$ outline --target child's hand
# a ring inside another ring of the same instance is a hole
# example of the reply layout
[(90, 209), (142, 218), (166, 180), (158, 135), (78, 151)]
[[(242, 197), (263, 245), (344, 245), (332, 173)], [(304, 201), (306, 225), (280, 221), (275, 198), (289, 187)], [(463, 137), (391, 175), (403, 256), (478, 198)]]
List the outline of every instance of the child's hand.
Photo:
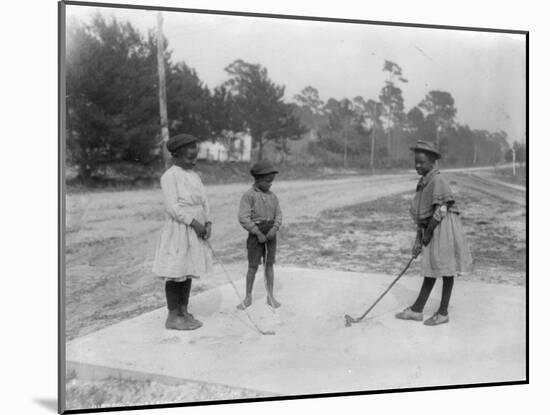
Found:
[(207, 222), (205, 226), (205, 233), (203, 237), (204, 240), (208, 240), (210, 238), (212, 229), (212, 224), (209, 222)]
[(266, 236), (267, 240), (270, 240), (275, 238), (277, 233), (277, 229), (276, 227), (272, 227), (269, 231)]
[(203, 237), (206, 233), (206, 228), (200, 223), (194, 219), (193, 220), (190, 225), (192, 227), (199, 238), (203, 238)]
[(422, 250), (422, 243), (418, 240), (416, 240), (413, 246), (412, 251), (412, 256), (415, 258), (417, 258), (420, 254)]
[(429, 244), (433, 236), (433, 231), (428, 229), (423, 233), (422, 243), (425, 247), (426, 246)]
[(433, 236), (435, 228), (439, 225), (439, 221), (432, 217), (428, 225), (424, 231), (422, 239), (422, 245), (427, 246), (430, 242)]
[(259, 230), (256, 234), (256, 236), (259, 242), (261, 243), (265, 243), (267, 240), (266, 236), (261, 232)]

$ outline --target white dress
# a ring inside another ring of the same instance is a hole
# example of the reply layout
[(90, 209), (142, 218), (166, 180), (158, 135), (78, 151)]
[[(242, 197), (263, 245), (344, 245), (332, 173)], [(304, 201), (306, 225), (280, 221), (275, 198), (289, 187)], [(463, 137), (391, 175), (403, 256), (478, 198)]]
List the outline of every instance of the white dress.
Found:
[(184, 280), (188, 278), (197, 278), (211, 272), (212, 264), (212, 253), (205, 240), (199, 238), (190, 225), (193, 219), (204, 225), (209, 219), (209, 206), (207, 201), (205, 189), (198, 174), (192, 170), (186, 170), (174, 165), (167, 170), (161, 177), (161, 186), (164, 197), (164, 202), (168, 217), (161, 231), (156, 250), (153, 266), (153, 272), (156, 276), (166, 279)]

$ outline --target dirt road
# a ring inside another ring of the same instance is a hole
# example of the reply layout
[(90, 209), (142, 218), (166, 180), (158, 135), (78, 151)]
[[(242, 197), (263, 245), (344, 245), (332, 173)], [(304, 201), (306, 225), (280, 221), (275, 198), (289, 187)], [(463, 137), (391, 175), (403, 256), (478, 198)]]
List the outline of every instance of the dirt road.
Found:
[[(159, 230), (165, 218), (160, 189), (152, 190), (94, 193), (67, 195), (66, 204), (66, 296), (67, 334), (69, 338), (92, 331), (110, 322), (133, 316), (160, 306), (163, 302), (163, 290), (151, 274), (151, 265)], [(274, 183), (273, 190), (278, 196), (284, 213), (284, 224), (288, 225), (295, 221), (313, 220), (323, 210), (356, 204), (413, 188), (417, 178), (413, 175), (389, 175), (372, 177), (358, 176), (341, 179), (304, 181), (282, 181)], [(214, 228), (212, 243), (217, 251), (246, 238), (245, 232), (237, 223), (237, 213), (240, 196), (251, 184), (207, 186), (213, 217)], [(218, 282), (211, 279), (194, 285), (194, 291), (204, 291)]]
[[(69, 249), (68, 262), (89, 257), (95, 258), (101, 251), (102, 242), (123, 239), (133, 239), (142, 236), (151, 237), (150, 233), (161, 226), (164, 219), (161, 190), (145, 190), (141, 191), (108, 192), (67, 195), (67, 231), (66, 242)], [(313, 218), (323, 210), (345, 206), (372, 200), (383, 196), (408, 190), (417, 179), (414, 175), (390, 175), (369, 177), (361, 176), (342, 179), (305, 181), (276, 181), (272, 189), (278, 195), (284, 214), (284, 222), (288, 224), (298, 219)], [(228, 242), (241, 238), (244, 232), (237, 223), (237, 211), (240, 198), (250, 185), (246, 184), (207, 186), (214, 224), (213, 245), (222, 247)], [(79, 249), (79, 245), (83, 245), (83, 252)]]
[(460, 173), (456, 175), (463, 185), (482, 193), (497, 197), (503, 200), (515, 203), (525, 207), (526, 203), (526, 190), (524, 187), (500, 181), (496, 179), (489, 173), (477, 172), (475, 173)]
[[(371, 177), (351, 177), (335, 180), (276, 182), (273, 189), (278, 195), (284, 210), (285, 225), (281, 231), (278, 253), (277, 295), (284, 305), (277, 314), (283, 313), (277, 332), (284, 347), (277, 346), (277, 353), (298, 341), (323, 336), (337, 326), (346, 336), (357, 331), (343, 328), (342, 315), (349, 310), (362, 310), (373, 301), (360, 294), (378, 295), (382, 288), (373, 289), (372, 272), (388, 278), (400, 271), (409, 253), (415, 229), (406, 210), (418, 176), (411, 172), (403, 175)], [(125, 320), (122, 325), (112, 326), (117, 344), (124, 338), (122, 352), (126, 358), (128, 344), (151, 347), (147, 335), (160, 338), (163, 347), (174, 347), (179, 357), (181, 352), (178, 336), (161, 331), (165, 310), (157, 310), (158, 319), (137, 333), (125, 325), (129, 318), (165, 306), (163, 287), (151, 277), (151, 262), (159, 229), (164, 219), (160, 190), (68, 195), (67, 203), (67, 338), (72, 339)], [(511, 319), (493, 311), (500, 307), (508, 314), (511, 308), (495, 296), (495, 292), (509, 291), (526, 285), (526, 192), (521, 187), (496, 181), (496, 175), (487, 170), (444, 172), (459, 199), (463, 224), (474, 258), (472, 273), (459, 278), (486, 283), (486, 295), (477, 289), (469, 295), (460, 292), (470, 285), (457, 283), (453, 298), (454, 327), (460, 327), (460, 318), (471, 334), (472, 316), (484, 315), (484, 329), (477, 330), (491, 339), (495, 337), (485, 329), (498, 327), (497, 339), (502, 337), (502, 326), (486, 319), (497, 317), (510, 324)], [(71, 407), (91, 407), (99, 402), (117, 404), (231, 399), (262, 396), (258, 392), (214, 384), (190, 382), (175, 386), (117, 378), (106, 381), (93, 381), (77, 378), (76, 372), (68, 376), (67, 391)], [(245, 235), (237, 223), (236, 214), (240, 195), (250, 185), (240, 184), (208, 187), (215, 223), (214, 246), (228, 266), (230, 274), (236, 280), (245, 268), (243, 243)], [(210, 291), (191, 300), (192, 311), (202, 319), (222, 297), (213, 286), (229, 287), (221, 273), (193, 283), (193, 292)], [(419, 264), (414, 262), (406, 276), (377, 308), (379, 314), (384, 307), (395, 309), (411, 299), (421, 281)], [(214, 347), (242, 338), (225, 319), (230, 312), (219, 319), (211, 320), (196, 335), (201, 336), (200, 345), (209, 340)], [(354, 289), (354, 296), (336, 294), (341, 288), (339, 271), (355, 271), (370, 289)], [(289, 277), (281, 277), (281, 269), (290, 265), (308, 269), (317, 281), (307, 283), (301, 275), (295, 280), (304, 286), (289, 291)], [(363, 325), (372, 338), (382, 338), (396, 322), (392, 320)], [(274, 318), (263, 302), (262, 283), (256, 285), (255, 319), (263, 312), (266, 323)], [(314, 346), (293, 348), (307, 358), (318, 355), (318, 343), (313, 340)], [(317, 285), (318, 270), (330, 269), (329, 279)], [(232, 290), (226, 296), (230, 311), (238, 301)], [(216, 299), (207, 301), (207, 310), (201, 309), (200, 299), (212, 294)], [(252, 350), (264, 349), (248, 338), (243, 343)], [(107, 356), (118, 353), (104, 341), (99, 344), (108, 350)], [(479, 295), (481, 300), (465, 308), (472, 296)], [(414, 342), (420, 351), (427, 350), (416, 336)], [(424, 371), (414, 368), (414, 380), (418, 380)], [(364, 352), (364, 336), (359, 333), (360, 349)], [(341, 310), (335, 309), (335, 299), (343, 301)], [(431, 347), (434, 341), (422, 336), (423, 341)], [(495, 364), (494, 359), (482, 358), (483, 363)], [(436, 306), (437, 294), (432, 296), (432, 307)], [(323, 317), (310, 324), (316, 313)], [(382, 360), (388, 355), (384, 344)], [(475, 310), (477, 306), (487, 307), (485, 311)], [(517, 340), (517, 328), (511, 338)], [(243, 280), (235, 281), (242, 289)], [(373, 337), (373, 330), (383, 330)], [(90, 347), (96, 353), (100, 346)], [(147, 361), (146, 356), (135, 361)]]
[[(165, 218), (160, 189), (150, 190), (94, 193), (67, 195), (66, 232), (66, 317), (67, 335), (69, 339), (88, 333), (104, 326), (154, 309), (165, 304), (162, 286), (151, 274), (151, 265), (159, 230)], [(272, 190), (278, 195), (283, 211), (285, 228), (294, 223), (302, 223), (316, 220), (322, 211), (368, 202), (382, 197), (413, 190), (419, 177), (413, 173), (408, 174), (377, 176), (356, 176), (338, 179), (305, 181), (276, 181)], [(214, 229), (212, 244), (218, 252), (245, 240), (246, 235), (237, 222), (237, 212), (240, 196), (251, 184), (233, 184), (207, 187), (213, 215)], [(521, 191), (488, 184), (469, 174), (453, 174), (452, 179), (470, 188), (504, 198), (509, 202), (521, 203), (525, 198)], [(214, 277), (194, 284), (193, 292), (205, 291), (219, 283)]]
[[(296, 181), (275, 183), (272, 190), (277, 194), (282, 207), (285, 225), (295, 222), (316, 218), (323, 210), (347, 206), (372, 200), (388, 195), (402, 192), (414, 188), (414, 184), (417, 179), (413, 176), (403, 175), (394, 175), (392, 176), (368, 177), (358, 177), (335, 180), (309, 181)], [(232, 185), (208, 189), (212, 203), (212, 210), (216, 227), (213, 237), (213, 246), (221, 248), (234, 241), (243, 239), (246, 235), (236, 220), (240, 197), (249, 185)]]

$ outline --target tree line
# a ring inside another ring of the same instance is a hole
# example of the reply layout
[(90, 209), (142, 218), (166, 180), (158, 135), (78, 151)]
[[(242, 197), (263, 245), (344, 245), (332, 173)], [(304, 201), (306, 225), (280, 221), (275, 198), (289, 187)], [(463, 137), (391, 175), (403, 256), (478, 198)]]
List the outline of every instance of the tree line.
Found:
[[(196, 135), (199, 139), (231, 141), (237, 132), (248, 131), (259, 159), (265, 156), (265, 142), (274, 141), (282, 151), (288, 151), (287, 140), (299, 139), (307, 131), (316, 131), (318, 138), (317, 149), (329, 153), (344, 166), (351, 164), (364, 167), (391, 167), (404, 163), (410, 142), (420, 138), (436, 142), (450, 163), (468, 165), (495, 163), (501, 160), (509, 149), (506, 133), (475, 130), (455, 122), (456, 109), (451, 93), (431, 90), (423, 101), (406, 113), (400, 84), (407, 82), (398, 63), (386, 61), (383, 68), (388, 76), (377, 99), (366, 99), (360, 96), (350, 99), (322, 101), (315, 87), (308, 86), (290, 102), (284, 101), (285, 87), (272, 81), (265, 67), (238, 59), (226, 66), (227, 80), (211, 90), (200, 78), (196, 71), (184, 62), (174, 62), (165, 38), (163, 56), (166, 75), (167, 103), (170, 135), (186, 132)], [(157, 35), (151, 30), (144, 36), (128, 22), (123, 22), (97, 14), (89, 23), (72, 21), (67, 24), (66, 58), (67, 162), (77, 168), (79, 178), (84, 181), (104, 174), (107, 168), (130, 168), (131, 175), (140, 169), (157, 172), (163, 168), (158, 93), (157, 52)]]
[[(410, 166), (409, 147), (420, 139), (434, 142), (444, 156), (443, 164), (464, 166), (483, 165), (493, 165), (505, 160), (511, 161), (511, 150), (506, 132), (502, 131), (491, 132), (486, 130), (472, 129), (467, 125), (458, 123), (456, 119), (457, 109), (452, 95), (446, 91), (432, 90), (416, 105), (406, 112), (400, 85), (409, 81), (403, 75), (403, 70), (397, 63), (385, 60), (382, 70), (388, 74), (377, 99), (358, 96), (352, 99), (345, 98), (341, 100), (331, 98), (325, 103), (320, 99), (318, 90), (311, 86), (306, 87), (295, 98), (299, 105), (300, 118), (308, 127), (317, 130), (320, 142), (323, 147), (342, 156), (342, 165), (346, 166), (349, 162), (373, 169), (381, 167), (401, 167)], [(523, 143), (515, 142), (514, 147), (521, 160), (525, 152)]]
[[(72, 20), (67, 27), (66, 69), (67, 149), (68, 162), (77, 167), (79, 177), (84, 181), (100, 174), (108, 167), (126, 166), (132, 164), (158, 169), (162, 167), (162, 145), (159, 114), (156, 34), (152, 30), (144, 37), (129, 23), (118, 22), (115, 18), (108, 20), (97, 13), (89, 24)], [(166, 38), (163, 54), (166, 76), (167, 103), (170, 135), (184, 132), (196, 135), (200, 140), (215, 140), (221, 137), (231, 140), (232, 136), (226, 132), (248, 131), (261, 159), (264, 142), (271, 140), (298, 138), (306, 131), (294, 114), (294, 104), (284, 102), (284, 86), (275, 84), (269, 77), (266, 68), (240, 60), (230, 63), (225, 69), (229, 79), (211, 91), (200, 79), (196, 71), (183, 62), (173, 62)]]

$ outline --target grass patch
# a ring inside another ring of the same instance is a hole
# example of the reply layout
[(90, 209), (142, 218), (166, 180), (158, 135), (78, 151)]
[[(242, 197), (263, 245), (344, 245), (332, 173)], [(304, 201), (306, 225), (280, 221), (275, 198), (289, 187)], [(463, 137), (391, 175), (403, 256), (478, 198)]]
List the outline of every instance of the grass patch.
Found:
[(116, 377), (112, 377), (107, 379), (98, 381), (87, 381), (74, 378), (66, 380), (66, 409), (92, 409), (116, 407), (135, 405), (148, 405), (174, 403), (182, 403), (194, 401), (226, 400), (244, 398), (254, 398), (264, 396), (260, 392), (227, 386), (194, 382), (183, 382), (177, 385), (167, 385), (155, 381), (126, 379)]
[[(282, 229), (279, 237), (277, 257), (278, 263), (317, 268), (333, 268), (353, 271), (395, 274), (409, 258), (415, 235), (415, 227), (408, 213), (411, 193), (403, 193), (340, 209), (324, 211), (316, 222), (293, 223), (292, 232)], [(525, 209), (501, 199), (466, 189), (460, 189), (459, 209), (474, 261), (474, 270), (464, 278), (489, 282), (517, 285), (525, 285), (526, 267)], [(415, 261), (411, 267), (410, 274), (420, 273), (419, 261)], [(495, 211), (502, 212), (495, 216)]]

